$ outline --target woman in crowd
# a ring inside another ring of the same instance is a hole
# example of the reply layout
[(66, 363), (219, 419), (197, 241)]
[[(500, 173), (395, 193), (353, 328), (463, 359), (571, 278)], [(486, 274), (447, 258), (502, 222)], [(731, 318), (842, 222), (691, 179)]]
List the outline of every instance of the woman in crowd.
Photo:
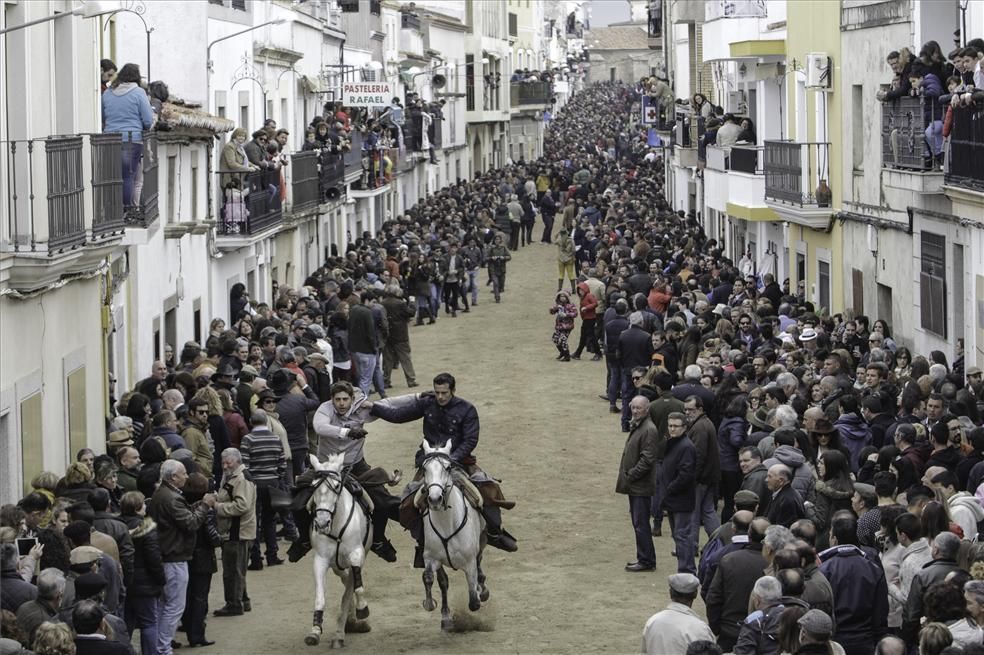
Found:
[(818, 552), (827, 548), (829, 544), (829, 529), (832, 516), (838, 511), (851, 508), (851, 500), (854, 490), (847, 458), (838, 450), (826, 450), (817, 459), (817, 474), (819, 478), (815, 486), (815, 503), (807, 507), (807, 517), (814, 521), (817, 532), (816, 545)]

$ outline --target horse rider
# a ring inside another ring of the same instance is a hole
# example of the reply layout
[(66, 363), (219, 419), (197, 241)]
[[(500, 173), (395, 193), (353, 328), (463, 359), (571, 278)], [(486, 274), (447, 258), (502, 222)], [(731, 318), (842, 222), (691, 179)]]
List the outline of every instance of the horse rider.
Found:
[[(467, 476), (480, 492), (483, 499), (482, 512), (486, 520), (487, 544), (514, 553), (517, 549), (516, 539), (502, 528), (501, 508), (511, 509), (515, 504), (504, 500), (497, 481), (478, 467), (473, 452), (479, 442), (479, 416), (473, 404), (455, 395), (455, 379), (450, 373), (441, 373), (433, 379), (433, 392), (405, 395), (374, 403), (370, 410), (371, 415), (395, 423), (404, 423), (423, 418), (423, 438), (433, 447), (441, 446), (450, 439), (452, 445), (450, 459), (457, 465), (454, 470), (456, 476)], [(414, 456), (418, 472), (414, 482), (407, 488), (401, 510), (404, 514), (402, 522), (418, 542), (414, 564), (415, 568), (423, 568), (422, 547), (423, 532), (421, 518), (413, 506), (413, 498), (421, 477), (420, 467), (423, 458), (422, 446)]]
[[(330, 455), (344, 453), (344, 466), (347, 471), (343, 482), (356, 499), (360, 501), (364, 489), (373, 502), (374, 508), (372, 512), (373, 540), (370, 550), (388, 562), (396, 562), (397, 553), (391, 542), (384, 536), (388, 519), (399, 519), (399, 498), (390, 494), (386, 488), (386, 484), (395, 484), (394, 478), (381, 469), (369, 467), (364, 458), (363, 449), (366, 433), (363, 424), (375, 420), (368, 412), (372, 406), (361, 390), (344, 381), (333, 383), (330, 389), (330, 401), (322, 404), (315, 413), (313, 427), (318, 436), (317, 455), (319, 461), (326, 461)], [(309, 468), (295, 480), (295, 498), (291, 505), (300, 536), (290, 547), (287, 554), (291, 562), (296, 562), (310, 550), (310, 532), (311, 516), (307, 509), (307, 504), (313, 492), (312, 484), (317, 477), (316, 470)]]

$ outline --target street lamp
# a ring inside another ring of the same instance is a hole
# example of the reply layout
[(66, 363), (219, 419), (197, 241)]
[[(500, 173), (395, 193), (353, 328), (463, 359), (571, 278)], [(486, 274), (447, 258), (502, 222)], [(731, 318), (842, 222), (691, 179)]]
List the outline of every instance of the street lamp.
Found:
[(211, 113), (210, 82), (210, 75), (213, 70), (213, 63), (210, 53), (213, 46), (218, 43), (250, 32), (269, 25), (279, 25), (288, 22), (287, 19), (281, 18), (273, 19), (251, 27), (217, 39), (207, 44), (206, 53), (206, 66), (207, 70), (206, 79), (206, 93), (205, 106), (207, 111)]
[(107, 21), (103, 28), (104, 30), (108, 27), (110, 19), (118, 13), (129, 13), (138, 17), (142, 21), (146, 36), (147, 63), (146, 70), (146, 77), (149, 83), (152, 79), (151, 74), (151, 33), (154, 28), (149, 27), (143, 15), (146, 11), (146, 6), (143, 0), (127, 0), (120, 2), (117, 8), (104, 8), (98, 3), (90, 2), (85, 5), (83, 14), (85, 18), (107, 15)]

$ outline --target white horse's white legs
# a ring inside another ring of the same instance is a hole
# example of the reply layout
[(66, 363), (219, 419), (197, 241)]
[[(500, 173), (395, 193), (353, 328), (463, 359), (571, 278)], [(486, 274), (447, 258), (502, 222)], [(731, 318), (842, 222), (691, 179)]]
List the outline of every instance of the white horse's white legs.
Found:
[(311, 630), (305, 638), (305, 643), (312, 646), (320, 643), (320, 639), (323, 631), (323, 614), (325, 603), (325, 595), (326, 577), (328, 568), (328, 564), (326, 560), (316, 553), (313, 564), (315, 583), (314, 614), (313, 622)]
[(449, 585), (448, 576), (444, 568), (439, 565), (437, 569), (437, 579), (441, 594), (441, 629), (447, 632), (453, 628), (453, 622), (451, 613), (448, 604), (448, 589)]
[(343, 593), (341, 599), (338, 613), (336, 617), (335, 630), (329, 643), (329, 648), (341, 648), (345, 646), (345, 625), (351, 610), (353, 594), (353, 577), (350, 570), (344, 570), (334, 569), (335, 574), (337, 575), (343, 584)]
[(468, 585), (469, 605), (469, 610), (473, 612), (477, 611), (481, 608), (480, 593), (478, 577), (478, 567), (476, 559), (472, 559), (465, 564), (464, 571)]

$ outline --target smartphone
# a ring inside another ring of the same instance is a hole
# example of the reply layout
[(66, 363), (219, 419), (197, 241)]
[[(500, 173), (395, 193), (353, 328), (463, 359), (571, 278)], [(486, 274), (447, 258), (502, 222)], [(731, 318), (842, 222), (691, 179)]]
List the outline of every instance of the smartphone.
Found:
[(17, 538), (16, 541), (19, 557), (27, 556), (30, 552), (38, 543), (37, 538)]

